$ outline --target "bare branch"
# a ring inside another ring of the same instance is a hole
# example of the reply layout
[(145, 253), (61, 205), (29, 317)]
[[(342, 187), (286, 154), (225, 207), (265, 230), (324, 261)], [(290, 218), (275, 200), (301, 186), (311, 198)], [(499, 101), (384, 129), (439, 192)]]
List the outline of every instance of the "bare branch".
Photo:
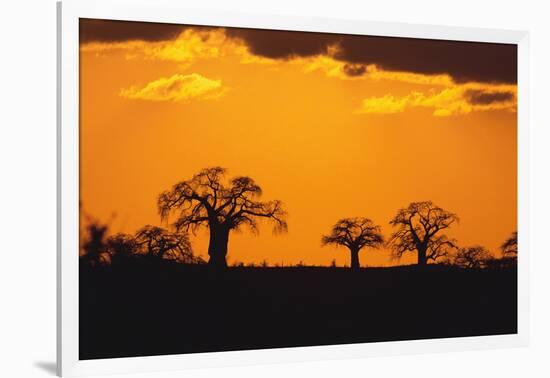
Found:
[(191, 246), (187, 233), (174, 233), (160, 227), (147, 225), (136, 232), (135, 240), (136, 244), (143, 248), (143, 254), (161, 259), (166, 259), (173, 260), (184, 263), (188, 263), (193, 262), (195, 258)]
[(502, 253), (506, 256), (513, 256), (511, 257), (517, 256), (518, 252), (518, 250), (517, 231), (516, 231), (511, 234), (511, 235), (501, 246)]
[(383, 235), (382, 237), (380, 226), (374, 224), (370, 219), (357, 217), (359, 218), (345, 218), (338, 221), (333, 227), (329, 235), (324, 235), (321, 240), (322, 245), (329, 245), (329, 244), (346, 246), (347, 248), (360, 250), (365, 247), (378, 248), (383, 244)]
[(487, 266), (487, 262), (492, 259), (492, 255), (482, 246), (474, 246), (472, 247), (462, 248), (458, 250), (457, 254), (454, 261), (455, 265), (465, 268), (473, 269), (478, 268), (483, 268)]
[[(176, 217), (174, 224), (177, 231), (191, 231), (195, 232), (201, 227), (208, 227), (213, 232), (219, 232), (220, 239), (216, 242), (227, 244), (227, 237), (221, 237), (222, 233), (227, 233), (231, 230), (238, 230), (245, 227), (255, 233), (259, 232), (258, 219), (266, 219), (274, 223), (273, 231), (277, 233), (286, 231), (288, 227), (286, 221), (287, 214), (284, 210), (281, 201), (262, 202), (257, 199), (262, 195), (262, 189), (252, 178), (244, 176), (235, 177), (227, 183), (223, 183), (226, 170), (220, 167), (214, 167), (201, 170), (189, 180), (183, 181), (173, 186), (171, 190), (161, 193), (158, 199), (158, 210), (162, 220), (166, 220), (171, 215)], [(212, 256), (216, 249), (228, 250), (219, 244), (209, 246), (209, 254)]]
[(458, 216), (435, 205), (430, 201), (423, 202), (413, 202), (406, 208), (400, 209), (395, 217), (390, 221), (390, 225), (397, 229), (391, 236), (387, 244), (392, 251), (392, 257), (398, 259), (408, 252), (418, 251), (419, 256), (423, 256), (423, 261), (427, 262), (429, 260), (434, 261), (449, 254), (448, 248), (452, 248), (455, 243), (439, 232), (448, 228), (453, 224), (459, 221)]

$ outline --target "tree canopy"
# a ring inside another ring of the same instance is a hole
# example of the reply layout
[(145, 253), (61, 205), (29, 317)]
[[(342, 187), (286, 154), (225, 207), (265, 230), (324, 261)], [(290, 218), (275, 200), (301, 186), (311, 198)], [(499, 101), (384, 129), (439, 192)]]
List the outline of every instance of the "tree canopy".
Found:
[(166, 220), (172, 213), (176, 218), (174, 225), (177, 230), (190, 230), (194, 232), (201, 227), (208, 227), (210, 231), (210, 242), (209, 247), (210, 263), (214, 265), (225, 266), (229, 233), (232, 230), (247, 228), (256, 234), (259, 229), (258, 219), (266, 219), (272, 222), (274, 233), (287, 231), (286, 214), (281, 201), (276, 200), (264, 202), (258, 200), (262, 193), (262, 189), (251, 177), (239, 176), (225, 182), (226, 169), (219, 167), (212, 167), (201, 170), (190, 179), (175, 184), (171, 189), (161, 193), (158, 199), (158, 208), (161, 219)]
[(512, 257), (517, 256), (518, 252), (518, 250), (517, 231), (514, 231), (510, 236), (501, 246), (502, 251), (505, 256)]
[(458, 250), (454, 261), (455, 265), (466, 268), (481, 268), (485, 267), (487, 263), (492, 257), (488, 250), (481, 246), (473, 246), (471, 247), (461, 248)]
[(346, 218), (341, 219), (333, 226), (330, 234), (322, 237), (321, 241), (322, 245), (328, 245), (330, 244), (347, 247), (351, 253), (351, 265), (352, 269), (359, 268), (359, 261), (358, 254), (360, 250), (366, 247), (377, 248), (382, 245), (384, 241), (381, 232), (380, 226), (374, 224), (370, 219), (362, 217)]
[(394, 258), (401, 258), (405, 253), (417, 251), (418, 256), (418, 265), (424, 265), (430, 261), (435, 261), (440, 258), (449, 254), (449, 248), (455, 247), (455, 242), (440, 232), (447, 229), (453, 224), (459, 221), (458, 216), (435, 205), (430, 201), (413, 202), (406, 208), (400, 209), (397, 214), (390, 222), (393, 227), (398, 229), (391, 235), (388, 245), (392, 249)]
[(180, 262), (194, 262), (195, 259), (187, 233), (172, 232), (157, 226), (147, 225), (136, 232), (135, 242), (143, 251), (144, 255), (165, 259), (174, 260)]

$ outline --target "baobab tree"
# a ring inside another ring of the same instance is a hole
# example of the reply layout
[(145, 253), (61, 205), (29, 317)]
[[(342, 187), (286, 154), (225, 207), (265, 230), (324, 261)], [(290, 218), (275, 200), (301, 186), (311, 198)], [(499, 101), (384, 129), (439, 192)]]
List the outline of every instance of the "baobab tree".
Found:
[(370, 219), (361, 217), (355, 218), (345, 218), (340, 220), (333, 226), (330, 234), (322, 237), (321, 241), (322, 245), (328, 245), (330, 244), (347, 247), (350, 251), (351, 259), (351, 269), (360, 269), (359, 253), (364, 247), (377, 248), (383, 244), (383, 237), (381, 233), (380, 226), (374, 224)]
[(454, 261), (455, 265), (465, 268), (473, 269), (478, 268), (482, 268), (486, 266), (488, 261), (492, 259), (491, 254), (484, 247), (480, 246), (475, 246), (471, 247), (461, 248), (457, 251)]
[(136, 232), (135, 240), (137, 244), (143, 251), (144, 255), (162, 259), (167, 259), (182, 262), (194, 262), (194, 258), (190, 242), (187, 233), (172, 232), (160, 227), (147, 225)]
[(85, 228), (85, 235), (81, 246), (83, 253), (81, 257), (82, 261), (92, 266), (96, 266), (107, 263), (108, 261), (106, 249), (106, 237), (108, 230), (108, 226), (92, 220)]
[(116, 234), (108, 237), (106, 241), (106, 247), (107, 251), (110, 255), (111, 263), (116, 264), (120, 262), (126, 262), (132, 257), (139, 253), (139, 246), (134, 236), (129, 234), (121, 233)]
[(400, 209), (397, 214), (389, 223), (398, 229), (392, 234), (388, 244), (393, 251), (393, 256), (400, 259), (404, 253), (417, 251), (417, 261), (419, 266), (424, 266), (430, 261), (436, 261), (437, 259), (448, 255), (451, 248), (455, 248), (454, 240), (449, 238), (441, 232), (446, 229), (459, 220), (456, 214), (447, 211), (435, 205), (431, 201), (413, 202), (406, 208)]
[(518, 252), (517, 231), (516, 231), (511, 234), (511, 236), (501, 245), (501, 249), (505, 257), (517, 257)]
[(191, 230), (195, 232), (202, 227), (207, 227), (210, 233), (208, 252), (210, 265), (223, 268), (227, 266), (226, 260), (230, 231), (246, 227), (254, 233), (258, 232), (258, 219), (262, 218), (272, 221), (274, 225), (273, 232), (283, 232), (287, 230), (286, 215), (281, 202), (277, 200), (264, 202), (258, 200), (262, 193), (261, 187), (250, 177), (241, 176), (231, 179), (228, 183), (224, 183), (226, 169), (219, 167), (205, 168), (188, 180), (177, 183), (169, 190), (162, 193), (158, 199), (158, 208), (162, 220), (166, 220), (173, 213), (176, 217), (175, 226), (177, 230)]

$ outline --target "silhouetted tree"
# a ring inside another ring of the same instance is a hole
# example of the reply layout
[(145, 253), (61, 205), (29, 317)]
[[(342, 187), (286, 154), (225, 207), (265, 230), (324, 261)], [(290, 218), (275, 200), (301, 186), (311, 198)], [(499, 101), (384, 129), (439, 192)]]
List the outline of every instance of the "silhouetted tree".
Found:
[(151, 225), (147, 225), (136, 232), (135, 240), (137, 244), (143, 248), (143, 252), (148, 256), (160, 259), (167, 259), (185, 263), (197, 262), (193, 255), (191, 245), (187, 234), (171, 232), (163, 228)]
[(350, 250), (351, 258), (351, 269), (359, 269), (360, 265), (359, 258), (359, 253), (364, 247), (377, 248), (383, 244), (383, 236), (381, 235), (380, 226), (374, 224), (370, 219), (358, 217), (359, 218), (345, 218), (338, 221), (333, 227), (330, 234), (323, 236), (321, 241), (322, 245), (326, 245), (333, 244), (339, 246), (345, 246)]
[(85, 234), (82, 243), (82, 248), (83, 254), (81, 257), (82, 261), (92, 266), (100, 265), (107, 262), (106, 257), (106, 235), (108, 230), (108, 226), (96, 222), (92, 222), (85, 227)]
[(480, 246), (474, 246), (472, 247), (460, 248), (457, 252), (456, 256), (454, 261), (455, 265), (465, 268), (471, 268), (469, 269), (479, 268), (483, 268), (487, 266), (487, 264), (492, 258), (491, 254), (484, 247)]
[(440, 258), (449, 254), (449, 248), (455, 248), (454, 240), (449, 239), (444, 235), (440, 233), (459, 220), (456, 214), (447, 211), (435, 205), (430, 201), (423, 202), (413, 202), (406, 208), (399, 210), (397, 214), (390, 222), (393, 227), (397, 227), (397, 231), (393, 233), (388, 243), (393, 252), (394, 257), (401, 258), (404, 253), (417, 251), (417, 257), (418, 265), (424, 266), (430, 261), (435, 261)]
[(457, 244), (455, 239), (450, 239), (445, 235), (440, 235), (434, 237), (430, 243), (428, 243), (427, 260), (440, 263), (450, 262), (453, 256), (453, 254), (458, 248)]
[(114, 264), (127, 262), (131, 258), (139, 253), (139, 245), (134, 236), (127, 234), (122, 233), (118, 233), (107, 238), (106, 243), (107, 251), (111, 257), (111, 262)]
[(258, 231), (257, 218), (267, 218), (275, 223), (274, 232), (286, 231), (287, 225), (285, 218), (286, 214), (280, 201), (261, 202), (257, 200), (261, 195), (262, 191), (252, 178), (242, 176), (233, 178), (227, 185), (222, 182), (226, 172), (225, 168), (217, 167), (203, 169), (189, 180), (180, 182), (173, 186), (171, 190), (163, 192), (158, 199), (158, 208), (162, 219), (167, 219), (171, 213), (176, 213), (177, 219), (174, 224), (177, 230), (190, 230), (194, 232), (202, 226), (208, 227), (210, 234), (208, 251), (209, 257), (209, 264), (216, 267), (227, 267), (226, 259), (230, 231), (244, 227), (248, 227), (253, 233)]
[(516, 231), (511, 234), (511, 236), (501, 245), (501, 249), (505, 257), (517, 257), (518, 252), (517, 235), (517, 231)]

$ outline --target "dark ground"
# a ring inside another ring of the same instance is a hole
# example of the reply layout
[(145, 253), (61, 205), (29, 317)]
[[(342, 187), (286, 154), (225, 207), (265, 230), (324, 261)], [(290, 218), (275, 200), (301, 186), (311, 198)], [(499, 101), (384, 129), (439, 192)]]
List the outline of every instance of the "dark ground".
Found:
[(466, 270), (437, 266), (421, 271), (415, 267), (369, 268), (356, 272), (341, 268), (309, 268), (305, 267), (283, 268), (231, 268), (221, 273), (211, 272), (207, 266), (185, 266), (166, 262), (157, 264), (133, 262), (131, 266), (92, 268), (80, 268), (80, 359), (123, 357), (285, 347), (503, 334), (517, 333), (517, 272), (515, 268), (492, 270)]

